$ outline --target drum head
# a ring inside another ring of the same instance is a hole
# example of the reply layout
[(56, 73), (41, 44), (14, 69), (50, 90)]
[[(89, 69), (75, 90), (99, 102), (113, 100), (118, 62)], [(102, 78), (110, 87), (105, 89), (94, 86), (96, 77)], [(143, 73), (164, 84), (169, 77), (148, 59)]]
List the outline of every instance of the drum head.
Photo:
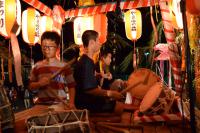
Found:
[(162, 90), (162, 84), (161, 82), (157, 82), (151, 87), (150, 88), (144, 97), (140, 105), (139, 110), (141, 112), (143, 112), (147, 111), (151, 106), (152, 108), (152, 106), (158, 98)]
[(131, 84), (138, 83), (136, 82), (140, 81), (142, 82), (138, 85), (132, 88), (131, 88), (129, 92), (130, 92), (132, 96), (142, 99), (143, 99), (144, 96), (152, 85), (153, 85), (157, 82), (160, 81), (160, 77), (157, 75), (152, 71), (148, 69), (144, 68), (139, 68), (141, 69), (138, 69), (132, 73), (129, 77), (128, 82), (127, 80), (128, 85), (126, 86), (131, 86)]

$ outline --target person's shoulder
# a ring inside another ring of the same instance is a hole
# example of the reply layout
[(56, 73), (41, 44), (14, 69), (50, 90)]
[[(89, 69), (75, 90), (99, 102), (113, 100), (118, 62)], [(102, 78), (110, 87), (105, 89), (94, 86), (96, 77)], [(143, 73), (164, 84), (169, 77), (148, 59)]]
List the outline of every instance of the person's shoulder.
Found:
[(37, 68), (45, 65), (44, 60), (40, 61), (39, 61), (34, 64), (33, 68)]
[(62, 61), (58, 60), (56, 60), (50, 64), (49, 63), (49, 67), (59, 67), (57, 68), (65, 66), (66, 63)]
[(86, 55), (82, 55), (80, 59), (80, 62), (87, 63), (95, 63)]

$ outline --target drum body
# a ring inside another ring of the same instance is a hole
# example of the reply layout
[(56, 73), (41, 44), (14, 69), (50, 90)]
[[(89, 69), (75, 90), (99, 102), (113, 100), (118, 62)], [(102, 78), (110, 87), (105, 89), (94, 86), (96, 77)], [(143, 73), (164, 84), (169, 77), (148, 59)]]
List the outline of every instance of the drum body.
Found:
[(88, 114), (87, 110), (68, 110), (70, 111), (56, 112), (50, 112), (46, 114), (37, 116), (35, 116), (28, 118), (26, 124), (27, 122), (28, 131), (29, 133), (33, 133), (38, 132), (36, 133), (41, 133), (45, 132), (46, 133), (62, 133), (66, 132), (75, 133), (89, 133), (90, 131), (89, 123)]
[(139, 68), (141, 69), (138, 69), (132, 73), (129, 77), (127, 83), (129, 84), (126, 86), (130, 86), (135, 83), (140, 82), (140, 84), (131, 88), (129, 92), (130, 92), (132, 96), (139, 99), (143, 99), (143, 98), (151, 86), (157, 82), (160, 81), (160, 77), (158, 76), (152, 71), (148, 69), (144, 68)]
[(33, 106), (33, 107), (20, 112), (15, 113), (15, 133), (27, 133), (26, 120), (30, 117), (39, 115), (47, 113), (49, 111), (48, 106), (44, 105), (37, 105)]
[(4, 90), (3, 86), (0, 86), (0, 118), (1, 128), (4, 132), (4, 130), (14, 128), (14, 113), (12, 109), (12, 107), (6, 93), (5, 88)]
[(140, 105), (139, 110), (142, 113), (148, 115), (154, 115), (165, 114), (169, 113), (169, 111), (174, 101), (175, 95), (175, 91), (174, 91), (171, 89), (170, 89), (161, 82), (156, 82), (148, 91), (144, 97)]

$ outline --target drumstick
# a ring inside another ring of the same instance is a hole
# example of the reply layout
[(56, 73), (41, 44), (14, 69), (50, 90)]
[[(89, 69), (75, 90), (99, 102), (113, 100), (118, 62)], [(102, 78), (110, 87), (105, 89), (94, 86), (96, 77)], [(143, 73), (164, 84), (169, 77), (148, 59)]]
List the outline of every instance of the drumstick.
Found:
[(122, 95), (124, 94), (132, 88), (133, 88), (142, 83), (142, 81), (139, 81), (135, 83), (130, 85), (119, 93), (123, 94)]
[(62, 73), (63, 70), (67, 67), (68, 67), (75, 62), (76, 59), (74, 57), (73, 59), (67, 62), (66, 63), (66, 64), (52, 75), (50, 79), (53, 79), (54, 78), (61, 73)]
[(147, 76), (144, 76), (144, 79), (130, 85), (119, 93), (123, 94), (122, 95), (129, 91), (131, 89), (139, 85), (140, 84), (145, 82), (146, 84), (147, 80), (148, 76), (149, 78), (150, 72), (148, 72)]

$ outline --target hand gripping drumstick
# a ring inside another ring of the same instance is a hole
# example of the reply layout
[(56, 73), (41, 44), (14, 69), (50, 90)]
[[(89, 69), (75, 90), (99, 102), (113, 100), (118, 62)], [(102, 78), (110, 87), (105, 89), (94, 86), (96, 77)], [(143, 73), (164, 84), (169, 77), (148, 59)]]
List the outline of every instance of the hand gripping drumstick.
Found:
[(73, 59), (67, 62), (66, 63), (65, 65), (53, 74), (50, 78), (51, 80), (61, 73), (64, 72), (62, 71), (66, 69), (66, 68), (70, 66), (74, 63), (76, 59), (74, 57)]
[(130, 85), (119, 93), (123, 94), (122, 95), (129, 91), (131, 89), (142, 83), (142, 81), (139, 81)]
[(144, 74), (144, 79), (141, 80), (136, 82), (137, 83), (134, 83), (130, 85), (119, 93), (123, 94), (122, 95), (129, 91), (131, 89), (137, 86), (142, 83), (146, 84), (144, 83), (146, 83), (148, 78), (150, 74), (150, 72), (147, 72), (149, 73), (145, 76)]

